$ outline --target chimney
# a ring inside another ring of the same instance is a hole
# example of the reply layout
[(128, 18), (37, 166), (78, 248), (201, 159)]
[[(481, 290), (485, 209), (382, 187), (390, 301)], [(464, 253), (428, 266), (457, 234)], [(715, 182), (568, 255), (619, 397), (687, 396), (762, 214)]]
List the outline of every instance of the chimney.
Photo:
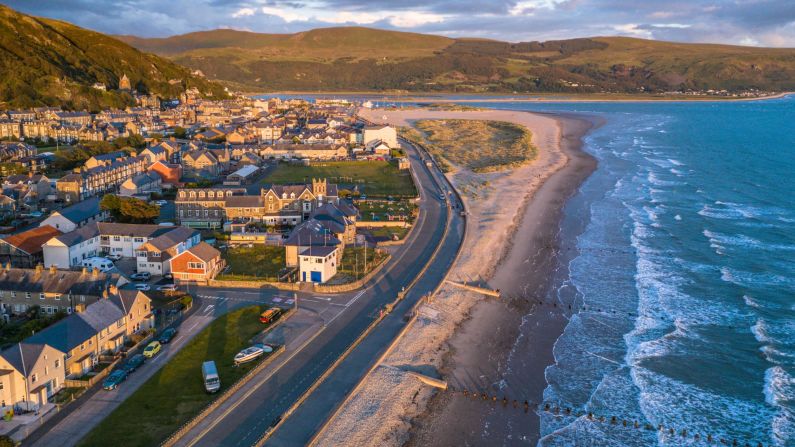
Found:
[(75, 312), (80, 313), (85, 311), (85, 304), (80, 303), (75, 305)]
[(99, 276), (99, 269), (97, 267), (93, 267), (92, 272), (92, 276), (97, 277)]
[(103, 299), (107, 299), (109, 297), (109, 293), (108, 289), (103, 289), (102, 296)]
[(88, 268), (84, 266), (82, 269), (82, 276), (86, 276), (88, 273)]
[(55, 275), (57, 272), (57, 266), (55, 264), (51, 264), (50, 269), (50, 274)]
[(5, 264), (4, 268), (6, 271), (10, 270), (12, 266), (11, 267), (11, 262), (9, 261)]
[(115, 295), (117, 295), (119, 292), (118, 288), (115, 284), (111, 284), (109, 287), (109, 290), (110, 294)]
[(35, 269), (36, 273), (40, 273), (42, 272), (44, 268), (43, 264), (40, 263), (36, 265)]

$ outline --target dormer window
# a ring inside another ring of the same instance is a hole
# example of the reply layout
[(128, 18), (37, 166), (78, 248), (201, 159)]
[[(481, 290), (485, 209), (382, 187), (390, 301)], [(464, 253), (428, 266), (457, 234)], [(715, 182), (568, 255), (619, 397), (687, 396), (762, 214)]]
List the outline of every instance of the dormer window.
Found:
[(294, 192), (290, 194), (290, 198), (293, 199), (295, 198), (295, 194)]
[(208, 197), (213, 198), (215, 197), (215, 193), (214, 191), (210, 191), (209, 193), (208, 191)]
[(191, 191), (190, 194), (190, 198), (195, 198), (196, 196), (196, 195), (194, 191)]
[(285, 193), (283, 193), (282, 196), (283, 199), (286, 199), (287, 198), (287, 194)]
[(199, 198), (204, 198), (205, 196), (205, 195), (204, 191), (200, 191), (199, 194)]

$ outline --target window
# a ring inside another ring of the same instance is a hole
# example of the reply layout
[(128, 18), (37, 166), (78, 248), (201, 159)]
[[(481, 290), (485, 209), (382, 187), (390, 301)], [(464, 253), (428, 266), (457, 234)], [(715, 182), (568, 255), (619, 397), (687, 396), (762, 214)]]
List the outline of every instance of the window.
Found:
[(134, 241), (137, 242), (142, 243), (144, 242), (144, 238), (142, 237), (138, 237), (134, 238)]
[(46, 299), (45, 298), (45, 294), (44, 293), (40, 293), (39, 295), (39, 299), (42, 300)]
[(31, 299), (31, 292), (25, 292), (25, 298), (27, 299)]
[[(4, 382), (0, 381), (0, 390), (3, 390), (4, 388)], [(2, 405), (5, 406), (5, 404)]]
[(37, 379), (37, 373), (36, 375), (35, 373), (31, 375), (31, 381), (32, 383), (36, 383)]
[(11, 291), (10, 294), (11, 298), (15, 298), (16, 297), (16, 293), (15, 291)]
[(54, 297), (55, 300), (60, 300), (61, 298), (61, 294), (55, 294)]
[(85, 295), (80, 295), (80, 300), (81, 302), (85, 302)]
[(118, 242), (121, 241), (121, 237), (119, 236), (115, 236), (114, 235), (113, 240)]
[(188, 264), (188, 268), (193, 269), (203, 269), (204, 267), (203, 263), (199, 262), (189, 262)]
[(60, 368), (60, 359), (56, 359), (54, 363), (54, 367), (57, 369)]

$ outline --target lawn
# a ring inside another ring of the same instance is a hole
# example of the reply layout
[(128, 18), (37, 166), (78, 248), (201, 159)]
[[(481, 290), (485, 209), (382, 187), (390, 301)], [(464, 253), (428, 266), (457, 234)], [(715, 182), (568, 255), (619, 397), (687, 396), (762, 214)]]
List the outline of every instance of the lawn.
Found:
[(397, 236), (397, 240), (403, 240), (408, 234), (412, 227), (406, 226), (408, 227), (385, 227), (367, 228), (363, 231), (369, 232), (372, 236), (377, 237), (385, 237), (389, 240), (393, 240), (393, 236)]
[[(79, 442), (80, 446), (105, 446), (110, 443), (121, 446), (147, 446), (158, 445), (179, 427), (200, 411), (221, 393), (249, 371), (256, 364), (252, 362), (236, 368), (233, 363), (234, 354), (251, 344), (250, 340), (264, 329), (257, 317), (265, 310), (266, 306), (251, 306), (230, 313), (216, 319), (135, 392), (86, 436)], [(215, 394), (209, 394), (205, 391), (201, 374), (201, 364), (207, 360), (215, 360), (221, 380), (221, 390)]]
[(260, 245), (255, 244), (251, 247), (244, 246), (230, 247), (222, 251), (222, 255), (229, 267), (229, 271), (219, 275), (217, 279), (222, 280), (246, 280), (255, 279), (277, 281), (280, 271), (286, 267), (285, 247)]
[(309, 166), (281, 163), (262, 180), (262, 184), (310, 183), (312, 178), (327, 178), (329, 182), (339, 184), (340, 188), (352, 190), (357, 187), (361, 194), (373, 197), (417, 197), (416, 189), (409, 170), (399, 170), (395, 162), (387, 161), (340, 161), (338, 162), (314, 162)]
[(356, 205), (360, 212), (362, 221), (390, 221), (389, 217), (393, 216), (393, 220), (400, 220), (395, 216), (405, 216), (405, 221), (412, 223), (417, 215), (418, 209), (417, 204), (410, 200), (388, 201), (369, 201), (358, 201)]
[(344, 250), (342, 260), (339, 267), (338, 272), (354, 280), (361, 278), (378, 266), (387, 258), (387, 254), (383, 251), (370, 248), (347, 246)]
[(536, 150), (532, 143), (532, 135), (525, 127), (506, 122), (479, 120), (420, 120), (415, 123), (416, 127), (425, 134), (428, 149), (436, 156), (445, 159), (453, 164), (465, 167), (475, 172), (488, 172), (501, 170), (521, 165), (535, 158)]

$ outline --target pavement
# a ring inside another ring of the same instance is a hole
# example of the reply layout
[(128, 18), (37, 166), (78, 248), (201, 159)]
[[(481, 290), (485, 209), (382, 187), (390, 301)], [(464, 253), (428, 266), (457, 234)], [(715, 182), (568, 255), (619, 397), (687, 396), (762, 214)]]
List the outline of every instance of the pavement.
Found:
[[(421, 213), (407, 242), (396, 248), (386, 266), (358, 291), (329, 295), (271, 289), (227, 289), (191, 286), (187, 289), (195, 298), (195, 309), (181, 324), (178, 335), (156, 358), (134, 373), (115, 391), (100, 390), (73, 404), (78, 406), (56, 424), (33, 433), (34, 446), (74, 445), (149, 378), (194, 336), (221, 314), (252, 304), (267, 304), (298, 308), (296, 313), (266, 335), (266, 340), (287, 345), (285, 352), (181, 439), (177, 445), (189, 446), (200, 445), (251, 446), (272, 426), (353, 343), (377, 317), (386, 304), (394, 301), (400, 291), (417, 278), (416, 282), (396, 308), (354, 349), (276, 432), (271, 441), (275, 445), (303, 445), (353, 388), (405, 324), (404, 315), (422, 296), (433, 291), (442, 280), (454, 259), (463, 237), (463, 220), (438, 196), (449, 186), (437, 187), (444, 182), (442, 173), (427, 168), (416, 150), (409, 148), (409, 156), (421, 190)], [(445, 232), (449, 220), (450, 230)]]
[[(299, 301), (299, 307), (312, 305), (323, 321), (323, 327), (306, 329), (314, 332), (309, 342), (295, 342), (297, 349), (289, 345), (282, 359), (268, 367), (217, 410), (208, 415), (205, 421), (184, 436), (176, 445), (183, 446), (223, 445), (228, 446), (251, 446), (267, 431), (284, 417), (285, 413), (352, 344), (377, 317), (386, 304), (394, 301), (400, 291), (419, 276), (418, 280), (398, 305), (333, 371), (269, 440), (272, 445), (304, 445), (362, 377), (406, 323), (404, 315), (424, 295), (433, 291), (443, 278), (455, 258), (463, 237), (463, 219), (448, 209), (447, 202), (439, 198), (441, 191), (436, 185), (442, 181), (442, 173), (428, 171), (416, 152), (411, 150), (409, 154), (422, 191), (421, 213), (409, 240), (395, 252), (388, 266), (360, 291), (354, 294), (315, 296)], [(445, 234), (448, 217), (451, 221), (450, 231)], [(439, 245), (441, 249), (431, 258)], [(422, 269), (430, 261), (427, 271)]]

